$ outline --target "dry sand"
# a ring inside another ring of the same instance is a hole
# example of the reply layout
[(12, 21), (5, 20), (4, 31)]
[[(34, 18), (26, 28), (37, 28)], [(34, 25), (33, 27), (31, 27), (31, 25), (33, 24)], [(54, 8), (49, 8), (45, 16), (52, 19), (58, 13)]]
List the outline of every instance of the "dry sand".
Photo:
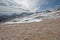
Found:
[(58, 19), (49, 19), (51, 20), (47, 19), (46, 19), (42, 21), (37, 23), (35, 22), (36, 23), (32, 23), (18, 24), (10, 24), (12, 25), (8, 24), (4, 24), (0, 25), (0, 40), (60, 40), (60, 18), (56, 18)]

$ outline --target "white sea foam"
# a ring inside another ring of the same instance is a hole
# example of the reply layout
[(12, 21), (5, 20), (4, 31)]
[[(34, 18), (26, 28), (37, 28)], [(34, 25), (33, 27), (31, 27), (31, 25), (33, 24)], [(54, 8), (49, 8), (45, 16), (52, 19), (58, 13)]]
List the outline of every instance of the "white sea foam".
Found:
[(39, 22), (43, 20), (44, 19), (49, 18), (47, 19), (54, 18), (60, 17), (60, 11), (54, 11), (49, 13), (43, 14), (45, 13), (40, 13), (36, 14), (38, 13), (32, 15), (21, 18), (17, 18), (12, 20), (8, 22), (5, 22), (5, 24), (9, 24), (20, 23), (28, 23), (35, 22)]

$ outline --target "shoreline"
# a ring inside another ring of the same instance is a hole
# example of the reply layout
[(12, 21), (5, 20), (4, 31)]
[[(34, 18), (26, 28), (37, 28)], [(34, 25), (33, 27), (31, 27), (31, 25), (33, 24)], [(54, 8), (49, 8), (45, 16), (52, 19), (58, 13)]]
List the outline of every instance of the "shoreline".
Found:
[(12, 40), (60, 40), (60, 35), (59, 37), (60, 33), (60, 18), (56, 18), (58, 19), (53, 19), (49, 20), (51, 19), (46, 19), (40, 22), (27, 23), (23, 23), (13, 24), (4, 24), (0, 25), (0, 40), (9, 40), (7, 39)]

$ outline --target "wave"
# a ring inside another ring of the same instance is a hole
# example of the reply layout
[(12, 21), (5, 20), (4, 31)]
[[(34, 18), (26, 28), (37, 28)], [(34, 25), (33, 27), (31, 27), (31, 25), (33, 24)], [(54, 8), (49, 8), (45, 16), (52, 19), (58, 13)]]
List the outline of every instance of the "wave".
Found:
[(46, 12), (40, 13), (41, 12), (37, 13), (27, 13), (29, 12), (22, 13), (18, 16), (15, 16), (17, 17), (7, 22), (5, 22), (5, 24), (9, 24), (20, 23), (28, 23), (35, 22), (39, 22), (45, 19), (57, 18), (60, 17), (60, 10), (58, 11), (56, 11), (45, 13)]

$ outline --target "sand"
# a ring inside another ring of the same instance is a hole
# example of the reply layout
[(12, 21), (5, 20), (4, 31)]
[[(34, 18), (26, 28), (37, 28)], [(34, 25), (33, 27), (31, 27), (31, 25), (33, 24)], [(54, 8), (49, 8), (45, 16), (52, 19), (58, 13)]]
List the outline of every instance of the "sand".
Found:
[(37, 22), (31, 23), (26, 23), (22, 24), (24, 23), (16, 24), (0, 24), (0, 40), (60, 40), (60, 18), (56, 18), (58, 19), (46, 19), (40, 22), (35, 23)]

